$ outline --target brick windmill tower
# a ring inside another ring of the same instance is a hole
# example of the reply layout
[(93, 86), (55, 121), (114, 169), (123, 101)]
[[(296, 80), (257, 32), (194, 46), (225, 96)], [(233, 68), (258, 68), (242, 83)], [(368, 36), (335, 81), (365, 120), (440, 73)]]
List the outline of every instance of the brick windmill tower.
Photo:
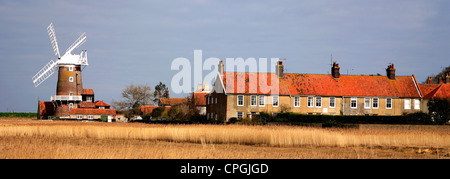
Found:
[(52, 60), (39, 71), (32, 79), (35, 87), (37, 87), (53, 74), (58, 68), (58, 78), (56, 91), (56, 95), (51, 96), (51, 101), (55, 107), (55, 117), (64, 116), (69, 114), (70, 109), (82, 101), (82, 95), (83, 90), (81, 70), (82, 72), (82, 66), (88, 66), (87, 55), (87, 51), (83, 51), (79, 54), (72, 54), (72, 51), (82, 45), (86, 40), (86, 33), (84, 33), (67, 49), (63, 56), (60, 56), (59, 49), (52, 22), (47, 28), (50, 40), (55, 54), (57, 58), (56, 61)]

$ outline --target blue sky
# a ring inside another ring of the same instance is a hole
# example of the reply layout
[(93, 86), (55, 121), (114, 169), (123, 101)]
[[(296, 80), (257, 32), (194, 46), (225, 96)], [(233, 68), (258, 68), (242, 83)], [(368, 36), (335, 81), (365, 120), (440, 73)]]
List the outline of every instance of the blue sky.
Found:
[[(390, 62), (395, 64), (397, 75), (415, 75), (420, 83), (429, 75), (439, 73), (443, 67), (450, 65), (450, 1), (440, 0), (338, 0), (319, 0), (309, 1), (293, 0), (217, 1), (213, 0), (153, 1), (91, 1), (77, 0), (72, 1), (52, 0), (32, 1), (23, 0), (19, 1), (0, 1), (0, 111), (36, 112), (38, 99), (48, 101), (56, 92), (57, 73), (38, 87), (34, 87), (30, 78), (48, 62), (55, 59), (45, 28), (53, 21), (61, 53), (83, 32), (87, 32), (87, 42), (73, 53), (78, 53), (83, 49), (88, 50), (89, 65), (83, 71), (83, 88), (93, 88), (97, 98), (110, 103), (112, 99), (120, 99), (121, 90), (128, 84), (147, 84), (154, 87), (159, 81), (169, 85), (173, 76), (179, 71), (170, 71), (171, 61), (178, 57), (184, 57), (193, 61), (193, 51), (200, 48), (203, 52), (203, 59), (214, 57), (221, 58), (287, 58), (285, 64), (287, 73), (310, 73), (325, 74), (330, 73), (330, 54), (340, 65), (342, 74), (373, 74), (379, 73), (385, 75), (385, 69)], [(188, 94), (172, 94), (170, 95), (180, 97)], [(204, 71), (203, 76), (210, 72)]]

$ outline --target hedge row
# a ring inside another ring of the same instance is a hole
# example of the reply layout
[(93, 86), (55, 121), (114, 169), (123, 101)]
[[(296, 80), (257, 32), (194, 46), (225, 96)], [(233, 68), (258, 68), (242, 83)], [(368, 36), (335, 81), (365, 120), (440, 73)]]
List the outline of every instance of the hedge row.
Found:
[(18, 113), (6, 112), (2, 112), (1, 114), (0, 112), (0, 117), (18, 117), (29, 118), (36, 117), (37, 115), (37, 113)]
[(429, 115), (425, 113), (417, 113), (399, 116), (361, 116), (353, 115), (355, 116), (339, 115), (309, 115), (294, 113), (280, 113), (275, 116), (273, 116), (266, 114), (261, 114), (261, 116), (265, 121), (270, 122), (281, 122), (304, 123), (321, 123), (326, 126), (328, 125), (351, 124), (410, 124), (423, 125), (434, 124), (434, 123)]

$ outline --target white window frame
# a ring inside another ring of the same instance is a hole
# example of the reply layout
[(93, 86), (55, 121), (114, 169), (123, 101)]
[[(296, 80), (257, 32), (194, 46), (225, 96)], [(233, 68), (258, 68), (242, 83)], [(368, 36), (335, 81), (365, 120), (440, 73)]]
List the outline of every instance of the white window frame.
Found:
[[(322, 108), (322, 97), (321, 96), (317, 96), (316, 98), (315, 96), (315, 103), (314, 103), (316, 108)], [(318, 103), (319, 102), (321, 103)]]
[(94, 98), (91, 96), (87, 96), (86, 99), (87, 102), (93, 102), (92, 99)]
[(88, 115), (88, 120), (93, 120), (93, 115)]
[(77, 115), (77, 119), (83, 119), (83, 115)]
[(371, 102), (370, 98), (364, 98), (364, 109), (370, 109), (371, 107)]
[[(330, 100), (329, 104), (329, 108), (335, 108), (336, 106), (336, 98), (334, 97), (330, 97), (329, 100)], [(332, 102), (333, 100), (333, 104)], [(331, 105), (332, 104), (334, 105)]]
[(420, 109), (420, 100), (418, 99), (414, 99), (414, 109)]
[(257, 106), (257, 96), (255, 95), (251, 95), (250, 100), (250, 106)]
[(404, 99), (404, 109), (411, 109), (411, 99)]
[(313, 96), (308, 96), (307, 99), (307, 107), (309, 108), (313, 108), (314, 106), (314, 101), (315, 103), (314, 98)]
[(73, 77), (69, 77), (69, 82), (74, 82)]
[[(375, 97), (373, 98), (372, 99), (372, 108), (375, 109), (379, 109), (379, 100), (380, 102), (379, 98)], [(375, 103), (377, 105), (375, 108)]]
[[(350, 102), (350, 108), (352, 109), (356, 109), (358, 105), (357, 102), (357, 98), (355, 97), (351, 97)], [(355, 107), (352, 106), (352, 101), (355, 101)]]
[[(272, 106), (275, 107), (279, 107), (279, 96), (272, 96)], [(276, 106), (275, 103), (275, 98), (276, 100)]]
[[(238, 119), (242, 119), (244, 115), (245, 114), (241, 111), (237, 111), (237, 117)], [(240, 114), (242, 115), (239, 115)], [(242, 117), (239, 117), (240, 116)]]
[(265, 96), (261, 95), (260, 94), (258, 101), (259, 108), (260, 107), (264, 107), (265, 105)]
[(73, 66), (69, 66), (69, 71), (73, 71)]
[(294, 107), (300, 107), (300, 96), (294, 96), (294, 100), (293, 102), (294, 104), (293, 103)]
[[(244, 95), (238, 95), (237, 98), (237, 106), (244, 106)], [(240, 98), (242, 98), (241, 103), (243, 104), (239, 104), (240, 102)]]
[(69, 92), (69, 96), (73, 96), (73, 92)]
[(73, 108), (74, 106), (74, 104), (73, 103), (69, 103), (69, 108)]
[[(392, 98), (386, 98), (386, 109), (392, 109), (393, 99)], [(390, 100), (390, 103), (388, 103), (388, 99)], [(390, 104), (390, 107), (388, 107), (388, 104)]]

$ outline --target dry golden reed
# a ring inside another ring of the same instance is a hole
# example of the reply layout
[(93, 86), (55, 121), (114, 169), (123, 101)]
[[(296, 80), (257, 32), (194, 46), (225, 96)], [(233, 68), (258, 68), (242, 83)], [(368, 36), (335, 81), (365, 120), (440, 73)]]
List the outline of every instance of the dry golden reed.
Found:
[(336, 146), (340, 147), (363, 146), (399, 146), (448, 148), (450, 145), (450, 135), (448, 130), (374, 130), (366, 129), (362, 130), (350, 129), (327, 129), (292, 126), (255, 126), (233, 125), (162, 125), (105, 123), (68, 121), (0, 121), (0, 137), (47, 137), (70, 138), (113, 139), (143, 140), (196, 143), (201, 144), (232, 144), (255, 145), (279, 147), (312, 146)]

